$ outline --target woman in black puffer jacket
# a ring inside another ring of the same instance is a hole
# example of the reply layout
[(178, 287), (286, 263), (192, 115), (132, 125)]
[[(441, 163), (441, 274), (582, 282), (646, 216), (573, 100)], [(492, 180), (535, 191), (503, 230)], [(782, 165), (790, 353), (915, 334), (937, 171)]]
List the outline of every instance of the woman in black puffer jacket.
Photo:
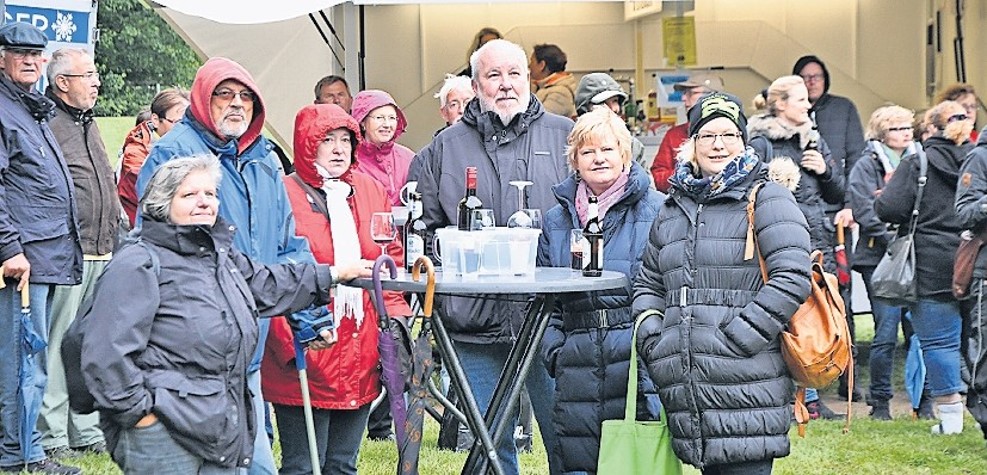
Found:
[(733, 473), (770, 474), (774, 459), (788, 455), (792, 396), (795, 388), (780, 352), (779, 334), (809, 292), (809, 234), (804, 217), (789, 190), (767, 181), (757, 194), (754, 226), (760, 251), (764, 257), (770, 282), (764, 284), (757, 258), (744, 259), (748, 226), (746, 207), (752, 186), (765, 180), (767, 168), (746, 144), (746, 129), (742, 108), (733, 96), (716, 93), (704, 97), (689, 113), (691, 139), (683, 144), (669, 194), (653, 226), (640, 273), (635, 280), (632, 311), (637, 315), (651, 308), (661, 313), (644, 319), (638, 334), (639, 349), (668, 415), (676, 456), (707, 474)]
[[(622, 418), (624, 414), (633, 322), (630, 304), (631, 291), (630, 280), (637, 274), (648, 235), (664, 196), (651, 189), (648, 172), (631, 159), (631, 135), (619, 117), (604, 107), (582, 115), (569, 135), (569, 164), (575, 173), (552, 189), (559, 203), (546, 214), (539, 246), (538, 265), (568, 268), (571, 262), (570, 237), (571, 229), (581, 229), (586, 225), (589, 195), (600, 199), (600, 218), (604, 235), (604, 268), (628, 275), (628, 286), (613, 290), (580, 294), (560, 302), (550, 321), (542, 343), (545, 365), (556, 382), (553, 425), (559, 439), (560, 459), (565, 472), (596, 472), (602, 421)], [(646, 377), (639, 383), (639, 419), (657, 419), (657, 400), (653, 395), (649, 402), (642, 396), (646, 393), (654, 394), (654, 387)]]

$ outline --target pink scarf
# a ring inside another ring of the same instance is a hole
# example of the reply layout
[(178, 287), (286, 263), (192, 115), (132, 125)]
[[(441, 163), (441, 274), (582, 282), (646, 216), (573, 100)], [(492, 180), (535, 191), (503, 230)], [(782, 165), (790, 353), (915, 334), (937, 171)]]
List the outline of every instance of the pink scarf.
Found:
[[(608, 209), (615, 204), (622, 197), (629, 179), (629, 170), (624, 170), (612, 186), (598, 196), (599, 216), (601, 224)], [(592, 192), (588, 187), (583, 180), (580, 179), (577, 186), (575, 201), (575, 206), (579, 220), (580, 226), (585, 226), (588, 218), (588, 199)]]

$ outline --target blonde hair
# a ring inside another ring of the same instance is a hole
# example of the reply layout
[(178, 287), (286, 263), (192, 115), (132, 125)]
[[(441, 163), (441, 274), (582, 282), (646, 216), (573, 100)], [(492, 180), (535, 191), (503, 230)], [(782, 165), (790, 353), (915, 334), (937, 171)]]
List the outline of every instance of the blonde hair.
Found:
[(935, 105), (928, 111), (926, 116), (931, 124), (936, 130), (937, 133), (959, 145), (968, 138), (973, 128), (972, 124), (966, 120), (957, 121), (950, 123), (949, 119), (953, 112), (960, 112), (965, 114), (965, 109), (963, 105), (955, 101), (946, 100)]
[(757, 110), (765, 110), (772, 115), (777, 115), (777, 102), (786, 100), (790, 97), (792, 88), (800, 85), (805, 86), (805, 82), (800, 76), (794, 75), (780, 77), (771, 83), (771, 84), (766, 90), (766, 97), (764, 91), (754, 98), (752, 106)]
[(873, 112), (869, 120), (865, 134), (865, 138), (869, 140), (874, 140), (883, 141), (887, 134), (888, 130), (894, 123), (903, 122), (913, 123), (915, 116), (914, 112), (897, 105), (892, 104), (880, 107)]
[(567, 157), (570, 168), (576, 170), (578, 148), (591, 143), (598, 144), (606, 138), (612, 137), (616, 140), (618, 150), (622, 158), (622, 162), (626, 166), (630, 164), (632, 156), (631, 151), (631, 136), (624, 122), (607, 107), (596, 107), (591, 111), (579, 117), (567, 139)]

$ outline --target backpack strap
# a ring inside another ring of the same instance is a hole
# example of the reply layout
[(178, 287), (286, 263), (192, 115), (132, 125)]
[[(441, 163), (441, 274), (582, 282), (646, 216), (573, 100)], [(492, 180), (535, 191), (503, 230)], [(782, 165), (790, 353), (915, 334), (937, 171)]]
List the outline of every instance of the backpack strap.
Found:
[(754, 185), (749, 193), (747, 207), (748, 228), (744, 256), (745, 261), (752, 259), (757, 254), (760, 269), (764, 283), (768, 282), (768, 276), (763, 256), (759, 251), (756, 240), (755, 221), (755, 207), (757, 194), (765, 182), (761, 181)]

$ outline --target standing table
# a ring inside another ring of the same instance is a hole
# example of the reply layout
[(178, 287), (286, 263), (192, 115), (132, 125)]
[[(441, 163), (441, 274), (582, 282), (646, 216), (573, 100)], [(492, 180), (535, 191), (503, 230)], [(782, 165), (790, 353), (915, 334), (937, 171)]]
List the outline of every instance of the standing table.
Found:
[[(452, 383), (465, 404), (468, 424), (489, 463), (487, 468), (497, 474), (503, 473), (496, 449), (496, 442), (507, 428), (510, 417), (517, 405), (524, 381), (538, 352), (538, 345), (546, 330), (550, 315), (554, 308), (557, 297), (562, 294), (615, 289), (627, 285), (627, 277), (620, 272), (604, 271), (601, 277), (582, 277), (579, 273), (568, 268), (537, 268), (533, 275), (519, 276), (483, 276), (464, 279), (460, 275), (444, 274), (437, 268), (435, 294), (466, 297), (494, 294), (505, 299), (527, 298), (530, 305), (499, 379), (485, 418), (481, 415), (450, 338), (438, 313), (433, 315), (432, 324), (440, 352), (449, 369)], [(426, 284), (424, 274), (416, 283), (408, 272), (400, 272), (396, 280), (382, 279), (383, 289), (419, 293), (424, 293)], [(475, 445), (461, 473), (472, 474), (481, 454)], [(351, 284), (372, 291), (373, 283), (371, 279), (358, 279)]]

